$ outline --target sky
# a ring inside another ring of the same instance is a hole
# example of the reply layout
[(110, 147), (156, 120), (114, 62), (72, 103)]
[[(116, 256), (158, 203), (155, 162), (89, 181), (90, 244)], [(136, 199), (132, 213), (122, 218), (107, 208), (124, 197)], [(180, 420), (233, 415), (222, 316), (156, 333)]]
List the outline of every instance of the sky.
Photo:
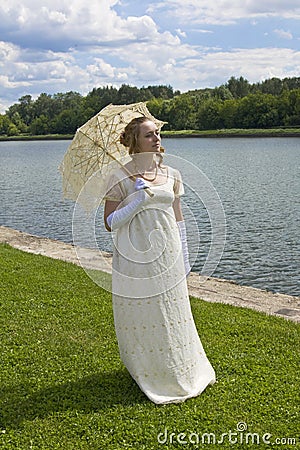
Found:
[(17, 103), (19, 98), (29, 94), (34, 100), (42, 93), (52, 94), (73, 91), (85, 95), (95, 87), (112, 86), (119, 88), (123, 84), (139, 87), (153, 85), (169, 85), (182, 92), (195, 89), (220, 86), (228, 81), (231, 76), (238, 77), (242, 76), (252, 83), (275, 77), (300, 77), (300, 0), (165, 0), (161, 1), (141, 0), (23, 0), (1, 0), (0, 9), (0, 113), (4, 113), (10, 105)]

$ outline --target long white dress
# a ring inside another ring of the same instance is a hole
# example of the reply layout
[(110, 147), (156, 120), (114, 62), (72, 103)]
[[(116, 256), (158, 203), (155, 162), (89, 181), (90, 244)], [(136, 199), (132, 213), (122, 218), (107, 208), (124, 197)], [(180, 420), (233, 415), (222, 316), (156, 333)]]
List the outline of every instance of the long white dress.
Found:
[[(198, 395), (210, 384), (215, 383), (215, 373), (206, 355), (196, 329), (190, 306), (179, 233), (172, 205), (175, 197), (183, 194), (183, 187), (179, 171), (167, 166), (168, 177), (164, 184), (152, 186), (153, 197), (149, 197), (135, 216), (126, 224), (113, 233), (114, 244), (112, 286), (114, 319), (120, 354), (122, 361), (133, 378), (150, 400), (157, 404), (181, 402)], [(127, 204), (136, 194), (133, 183), (120, 168), (111, 179), (108, 193), (106, 199), (123, 202), (120, 206)]]

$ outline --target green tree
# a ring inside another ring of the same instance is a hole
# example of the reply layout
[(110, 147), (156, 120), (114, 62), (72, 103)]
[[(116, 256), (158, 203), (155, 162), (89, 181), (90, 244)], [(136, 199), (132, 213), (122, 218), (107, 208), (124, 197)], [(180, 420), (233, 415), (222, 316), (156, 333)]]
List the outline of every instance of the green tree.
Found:
[(248, 95), (251, 87), (248, 81), (241, 76), (240, 78), (231, 77), (225, 85), (225, 86), (231, 93), (234, 98), (242, 98)]
[(176, 96), (180, 95), (180, 91), (176, 91), (174, 94), (173, 88), (169, 85), (168, 86), (164, 85), (160, 85), (156, 86), (149, 86), (145, 89), (149, 91), (149, 98), (153, 98), (152, 97), (161, 99), (166, 100), (171, 99), (175, 96)]
[(25, 124), (20, 115), (19, 112), (15, 112), (11, 117), (11, 122), (16, 126), (20, 133), (26, 133), (28, 130), (28, 126)]
[(49, 118), (47, 119), (52, 119), (55, 115), (55, 114), (59, 112), (56, 107), (55, 101), (50, 94), (43, 93), (42, 92), (34, 103), (33, 107), (34, 111), (34, 115), (36, 118), (42, 116)]
[(274, 77), (272, 78), (264, 81), (259, 84), (260, 91), (263, 93), (275, 95), (280, 95), (284, 89), (284, 85), (282, 80)]
[(163, 111), (163, 107), (165, 100), (164, 100), (160, 98), (153, 98), (147, 102), (147, 107), (151, 114), (153, 115), (161, 120), (163, 120), (162, 117)]
[(251, 94), (241, 99), (238, 105), (236, 119), (237, 128), (266, 128), (280, 125), (278, 109), (278, 102), (276, 98), (270, 94)]
[(158, 114), (157, 115), (159, 119), (165, 122), (167, 122), (164, 126), (164, 130), (170, 130), (172, 129), (169, 123), (170, 117), (170, 110), (172, 106), (172, 101), (171, 99), (169, 100), (163, 100), (161, 107), (160, 113)]
[(300, 78), (272, 78), (259, 83), (251, 84), (242, 77), (236, 78), (232, 76), (225, 85), (213, 88), (195, 89), (182, 94), (178, 91), (174, 92), (171, 86), (160, 85), (139, 88), (123, 84), (119, 89), (107, 86), (95, 88), (84, 97), (77, 92), (72, 91), (50, 95), (42, 92), (34, 102), (31, 95), (25, 95), (19, 99), (18, 103), (11, 105), (5, 115), (0, 116), (0, 134), (24, 133), (29, 131), (34, 134), (57, 133), (72, 133), (90, 118), (110, 103), (119, 104), (125, 104), (143, 101), (147, 102), (149, 110), (157, 117), (168, 123), (164, 128), (165, 130), (194, 129), (212, 129), (240, 127), (245, 128), (253, 128), (272, 127), (280, 125), (293, 125), (298, 126), (300, 122), (300, 108), (299, 104)]
[(220, 114), (222, 105), (222, 101), (215, 99), (211, 98), (203, 102), (197, 112), (197, 118), (196, 127), (201, 130), (210, 130), (223, 128), (223, 124), (222, 119)]
[(29, 125), (34, 116), (33, 103), (32, 96), (30, 95), (26, 95), (19, 98), (19, 104), (15, 104), (8, 108), (7, 115), (11, 118), (13, 117), (15, 113), (19, 114), (23, 122), (27, 125)]
[(85, 99), (85, 104), (86, 108), (90, 108), (93, 112), (92, 116), (93, 115), (99, 112), (99, 111), (110, 103), (115, 104), (117, 103), (118, 90), (115, 87), (108, 87), (101, 88), (95, 88), (90, 92), (87, 95)]
[(6, 115), (0, 115), (0, 135), (8, 135), (9, 133), (9, 128), (11, 124), (11, 122), (8, 116)]
[(177, 96), (170, 100), (169, 107), (168, 116), (169, 118), (168, 123), (169, 129), (174, 130), (178, 130), (195, 129), (195, 110), (193, 101), (193, 97), (187, 94), (183, 94)]
[(143, 101), (143, 97), (141, 94), (140, 90), (136, 87), (123, 84), (118, 91), (117, 100), (117, 104), (129, 104), (141, 101)]
[(225, 100), (220, 106), (219, 114), (221, 123), (222, 123), (222, 128), (228, 128), (228, 129), (236, 127), (236, 121), (238, 106), (238, 100)]
[(75, 110), (69, 109), (65, 109), (59, 114), (54, 119), (51, 124), (51, 130), (53, 133), (64, 134), (73, 134), (77, 129), (79, 125), (81, 125), (80, 121), (81, 121), (79, 116), (78, 115)]
[(14, 123), (10, 123), (8, 127), (7, 134), (9, 136), (16, 136), (20, 135), (20, 132), (17, 127)]
[(83, 98), (81, 94), (77, 92), (71, 91), (64, 93), (58, 93), (53, 95), (54, 106), (55, 114), (56, 116), (62, 112), (63, 110), (72, 109), (76, 110), (80, 109)]
[(49, 120), (44, 114), (41, 115), (33, 120), (30, 125), (30, 133), (33, 135), (45, 135), (49, 133)]
[(289, 90), (300, 89), (300, 77), (295, 77), (291, 78), (285, 78), (282, 80), (284, 88), (285, 89)]
[(228, 88), (223, 85), (219, 86), (221, 87), (217, 87), (212, 90), (212, 96), (218, 99), (223, 100), (230, 100), (234, 98), (231, 92)]
[(300, 89), (295, 89), (284, 93), (280, 98), (279, 105), (280, 103), (281, 112), (283, 116), (282, 119), (283, 125), (298, 126), (300, 125)]

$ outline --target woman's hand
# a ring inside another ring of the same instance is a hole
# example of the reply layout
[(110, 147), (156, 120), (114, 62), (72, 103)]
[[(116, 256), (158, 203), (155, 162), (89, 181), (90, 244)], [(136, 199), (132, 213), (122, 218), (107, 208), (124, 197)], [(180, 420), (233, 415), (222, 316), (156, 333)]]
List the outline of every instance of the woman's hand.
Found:
[(136, 178), (135, 185), (135, 189), (137, 190), (146, 189), (150, 187), (145, 181), (143, 178)]
[(106, 228), (110, 231), (115, 230), (119, 228), (128, 222), (138, 211), (145, 200), (147, 195), (145, 191), (149, 187), (142, 178), (137, 178), (135, 182), (135, 187), (136, 193), (132, 194), (132, 200), (127, 205), (122, 207), (118, 209), (119, 203), (116, 203), (116, 208), (105, 216), (107, 225)]

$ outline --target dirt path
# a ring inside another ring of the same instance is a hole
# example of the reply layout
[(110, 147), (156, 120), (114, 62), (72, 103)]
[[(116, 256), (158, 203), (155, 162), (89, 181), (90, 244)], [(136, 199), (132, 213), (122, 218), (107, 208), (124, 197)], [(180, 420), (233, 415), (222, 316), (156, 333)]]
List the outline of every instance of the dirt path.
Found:
[[(208, 278), (204, 278), (193, 272), (188, 279), (189, 295), (211, 302), (219, 302), (241, 307), (245, 307), (270, 314), (283, 317), (296, 322), (300, 322), (300, 297), (296, 297), (283, 294), (274, 293), (264, 290), (239, 285), (234, 282), (222, 279), (212, 277)], [(80, 249), (80, 262), (76, 249), (73, 245), (51, 239), (36, 236), (25, 233), (6, 227), (0, 226), (0, 242), (7, 243), (13, 247), (25, 251), (67, 261), (87, 268), (102, 270), (111, 273), (111, 254), (90, 249)]]

